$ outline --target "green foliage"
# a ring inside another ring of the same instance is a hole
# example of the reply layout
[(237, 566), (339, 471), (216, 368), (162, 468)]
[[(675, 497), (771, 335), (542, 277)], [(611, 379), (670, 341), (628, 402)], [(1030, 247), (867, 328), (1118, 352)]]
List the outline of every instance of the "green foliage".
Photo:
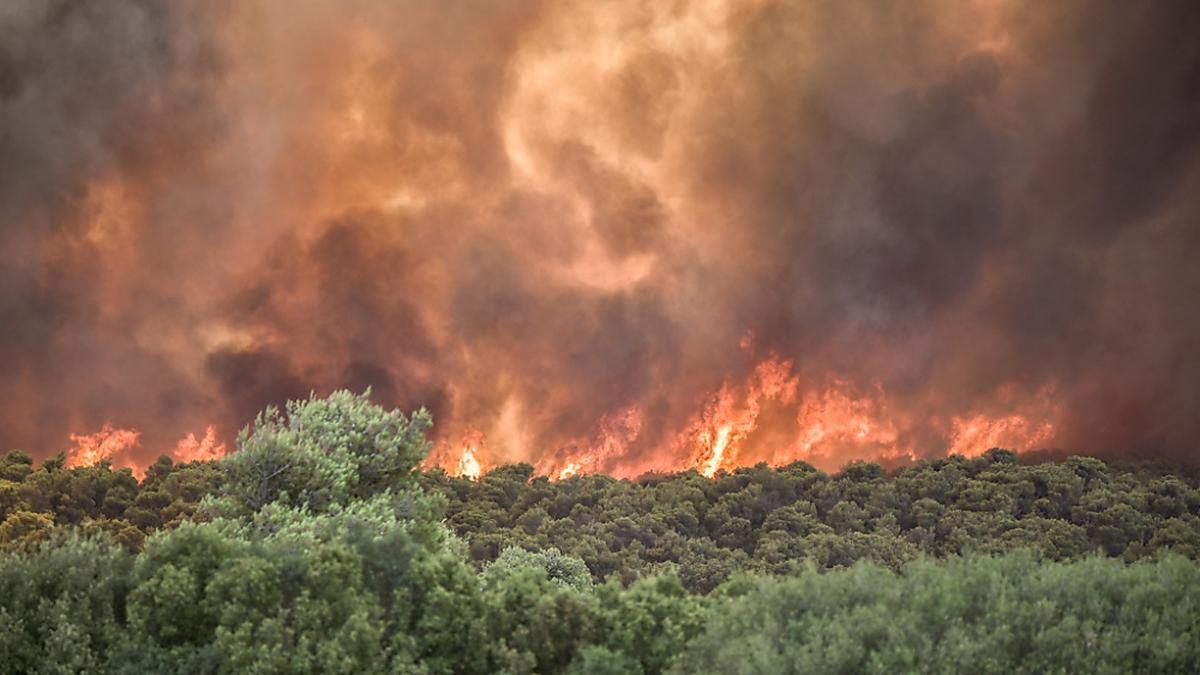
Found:
[(33, 470), (33, 459), (27, 454), (20, 450), (11, 450), (0, 457), (0, 480), (21, 483)]
[(533, 568), (542, 571), (548, 580), (578, 590), (585, 590), (592, 585), (592, 579), (585, 563), (579, 558), (564, 555), (556, 549), (532, 552), (514, 547), (504, 549), (495, 561), (486, 566), (484, 573), (484, 581), (497, 582), (506, 579), (526, 568)]
[(996, 558), (985, 557), (911, 562), (898, 572), (865, 562), (842, 572), (821, 574), (812, 566), (791, 577), (753, 579), (749, 588), (715, 602), (703, 635), (688, 645), (673, 673), (812, 673), (972, 672), (977, 673), (1042, 672), (1194, 672), (1200, 656), (1200, 567), (1179, 556), (1130, 565), (1095, 557), (1072, 563), (1047, 562), (1025, 552)]
[(424, 409), (407, 418), (399, 411), (386, 411), (370, 402), (369, 391), (359, 395), (340, 390), (323, 399), (288, 402), (285, 413), (270, 407), (239, 435), (237, 451), (222, 461), (228, 477), (226, 493), (247, 510), (256, 510), (276, 501), (317, 511), (393, 488), (402, 488), (412, 481), (412, 471), (429, 450), (425, 435), (432, 421)]
[(599, 645), (591, 645), (581, 649), (566, 672), (569, 675), (639, 675), (643, 672), (636, 660), (619, 651), (614, 651)]
[(461, 639), (472, 631), (482, 611), (477, 578), (449, 533), (435, 521), (410, 521), (403, 512), (404, 500), (385, 494), (318, 514), (276, 503), (246, 519), (218, 519), (208, 523), (187, 524), (151, 537), (132, 572), (134, 589), (129, 596), (129, 625), (140, 638), (147, 665), (168, 664), (171, 669), (210, 668), (233, 672), (393, 672), (420, 666), (428, 672), (473, 672), (484, 657), (480, 650), (463, 649)]
[(102, 539), (60, 535), (51, 538), (31, 550), (0, 554), (0, 661), (3, 672), (56, 673), (98, 672), (124, 631), (123, 601), (128, 590), (127, 581), (132, 556)]
[(25, 549), (35, 547), (50, 536), (54, 522), (50, 515), (22, 510), (14, 510), (0, 524), (0, 539), (4, 548), (15, 549)]
[(1121, 470), (1090, 458), (1026, 466), (1009, 451), (992, 450), (975, 459), (952, 457), (886, 473), (878, 464), (854, 463), (832, 477), (800, 462), (776, 470), (760, 464), (707, 479), (694, 472), (623, 480), (589, 475), (551, 483), (525, 464), (497, 468), (477, 482), (414, 469), (427, 449), (428, 415), (382, 410), (362, 395), (340, 392), (266, 411), (242, 434), (238, 451), (223, 461), (175, 464), (165, 457), (149, 467), (142, 482), (108, 465), (67, 469), (59, 455), (36, 467), (23, 452), (0, 455), (0, 673), (506, 673), (1071, 672), (1197, 672), (1200, 662), (1200, 495), (1193, 477), (1146, 469)]
[(550, 578), (540, 566), (528, 565), (507, 570), (505, 574), (494, 574), (485, 579), (483, 594), (486, 610), (484, 626), (489, 644), (489, 672), (522, 673), (560, 673), (571, 663), (579, 649), (598, 641), (600, 634), (600, 609), (595, 595)]
[(114, 471), (107, 462), (88, 467), (64, 468), (60, 456), (52, 458), (34, 470), (25, 454), (13, 451), (0, 459), (0, 490), (0, 549), (29, 548), (46, 539), (56, 530), (77, 530), (85, 533), (104, 534), (131, 551), (140, 550), (146, 535), (160, 528), (172, 527), (193, 517), (202, 498), (221, 489), (225, 472), (213, 462), (174, 464), (165, 456), (149, 467), (144, 480), (139, 484), (128, 469)]
[(597, 582), (616, 577), (625, 584), (644, 576), (673, 572), (693, 592), (708, 592), (738, 570), (785, 574), (806, 560), (830, 570), (869, 560), (894, 570), (917, 558), (1035, 549), (1051, 560), (1069, 560), (1096, 552), (1131, 560), (1157, 555), (1168, 548), (1194, 559), (1200, 554), (1200, 497), (1194, 479), (1147, 470), (1118, 471), (1093, 458), (1074, 458), (1059, 464), (1020, 465), (1011, 451), (993, 449), (974, 459), (955, 457), (921, 463), (887, 474), (876, 464), (854, 463), (832, 478), (801, 462), (777, 469), (761, 465), (721, 474), (710, 480), (691, 472), (628, 481), (599, 476), (583, 476), (555, 482), (532, 477), (529, 465), (498, 468), (475, 482), (435, 471), (420, 475), (423, 486), (447, 498), (447, 524), (468, 542), (470, 558), (482, 567), (509, 549), (556, 550), (583, 560)]
[(664, 671), (686, 648), (688, 642), (703, 631), (708, 604), (703, 597), (688, 593), (675, 575), (641, 578), (626, 589), (612, 582), (599, 589), (605, 628), (605, 644), (613, 654), (623, 654), (637, 666), (632, 672), (658, 673)]

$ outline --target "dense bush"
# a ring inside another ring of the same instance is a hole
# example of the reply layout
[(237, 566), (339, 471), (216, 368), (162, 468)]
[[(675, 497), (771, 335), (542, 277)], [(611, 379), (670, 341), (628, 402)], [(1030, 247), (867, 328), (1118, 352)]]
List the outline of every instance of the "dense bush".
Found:
[(907, 564), (897, 573), (867, 562), (840, 572), (819, 574), (813, 566), (788, 577), (762, 576), (729, 582), (725, 597), (715, 602), (704, 634), (691, 642), (678, 665), (677, 672), (731, 672), (751, 674), (944, 672), (949, 673), (1070, 673), (1195, 672), (1200, 656), (1200, 566), (1179, 556), (1127, 565), (1117, 560), (1094, 557), (1070, 563), (1047, 562), (1025, 552), (995, 557), (974, 556), (937, 561), (922, 559)]
[(992, 450), (975, 459), (955, 457), (921, 463), (886, 474), (875, 464), (854, 463), (831, 477), (801, 462), (775, 470), (765, 465), (744, 468), (709, 479), (693, 472), (620, 481), (606, 476), (584, 476), (561, 481), (534, 478), (528, 465), (501, 467), (476, 482), (433, 471), (421, 476), (422, 485), (447, 497), (447, 524), (468, 542), (470, 555), (478, 564), (494, 559), (504, 548), (553, 549), (584, 559), (598, 581), (614, 575), (626, 581), (649, 574), (676, 571), (690, 590), (709, 591), (735, 571), (788, 572), (800, 561), (810, 561), (823, 568), (845, 567), (864, 559), (894, 569), (921, 556), (940, 557), (1033, 548), (1050, 560), (1075, 559), (1094, 552), (1133, 561), (1168, 548), (1191, 559), (1200, 558), (1200, 492), (1192, 480), (1148, 469), (1115, 470), (1097, 459), (1076, 457), (1060, 463), (1018, 464), (1012, 452)]
[(1023, 466), (1004, 450), (922, 464), (887, 474), (876, 465), (856, 464), (831, 477), (801, 463), (775, 470), (762, 465), (707, 479), (693, 472), (624, 482), (596, 475), (551, 483), (522, 465), (503, 467), (474, 482), (414, 469), (426, 450), (427, 416), (384, 411), (361, 396), (343, 392), (264, 413), (239, 439), (239, 451), (220, 463), (154, 464), (141, 482), (106, 465), (68, 469), (58, 457), (36, 466), (21, 452), (0, 457), (0, 672), (25, 673), (600, 673), (977, 672), (1195, 672), (1200, 666), (1200, 568), (1197, 564), (1200, 497), (1192, 480), (1151, 470), (1117, 470), (1091, 459)]

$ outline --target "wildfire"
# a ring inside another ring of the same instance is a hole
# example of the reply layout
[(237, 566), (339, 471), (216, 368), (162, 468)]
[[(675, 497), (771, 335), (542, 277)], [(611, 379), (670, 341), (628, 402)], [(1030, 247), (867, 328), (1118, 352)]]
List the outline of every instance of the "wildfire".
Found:
[(978, 414), (968, 417), (956, 417), (951, 421), (952, 429), (949, 439), (949, 453), (970, 456), (975, 456), (992, 447), (1021, 448), (1030, 448), (1042, 446), (1054, 438), (1055, 426), (1047, 420), (1034, 421), (1017, 414), (995, 417)]
[(189, 432), (185, 437), (178, 442), (173, 453), (173, 458), (179, 462), (202, 461), (220, 459), (227, 454), (226, 445), (218, 440), (215, 427), (209, 424), (206, 429), (204, 437), (198, 440), (194, 433)]
[[(997, 0), (922, 3), (900, 17), (887, 5), (707, 0), (689, 3), (485, 3), (466, 13), (455, 3), (215, 3), (211, 12), (130, 10), (137, 20), (92, 21), (86, 40), (41, 16), (40, 3), (20, 3), (12, 18), (31, 34), (3, 59), (19, 94), (10, 154), (31, 166), (5, 178), (2, 366), (8, 399), (0, 414), (4, 443), (45, 455), (69, 446), (67, 463), (141, 467), (164, 452), (182, 461), (213, 459), (234, 450), (233, 433), (264, 407), (315, 392), (373, 387), (378, 404), (436, 412), (432, 453), (422, 464), (474, 479), (502, 463), (527, 462), (547, 478), (689, 470), (711, 476), (741, 466), (804, 460), (831, 472), (848, 461), (978, 454), (993, 445), (1021, 450), (1059, 443), (1074, 451), (1150, 447), (1186, 451), (1200, 434), (1190, 385), (1200, 367), (1184, 358), (1197, 331), (1186, 310), (1193, 281), (1190, 179), (1196, 152), (1158, 163), (1125, 129), (1145, 129), (1147, 139), (1177, 136), (1180, 84), (1188, 69), (1165, 69), (1149, 84), (1138, 79), (1174, 11), (1153, 10), (1128, 29), (1079, 2), (1039, 22)], [(1122, 203), (1146, 191), (1091, 189), (1131, 158), (1155, 193), (1136, 209)], [(1163, 97), (1108, 115), (1092, 110), (1132, 92)], [(1109, 239), (1071, 246), (1098, 217)], [(1053, 380), (1062, 410), (1036, 393)], [(276, 24), (289, 27), (279, 39), (257, 39)], [(1065, 39), (1079, 25), (1090, 26), (1087, 40)], [(155, 39), (129, 39), (132, 26)]]
[(725, 452), (728, 448), (733, 427), (730, 423), (717, 428), (714, 440), (710, 431), (706, 430), (699, 435), (702, 446), (711, 446), (710, 456), (701, 469), (701, 473), (708, 477), (713, 476), (720, 467), (725, 458)]
[(472, 447), (468, 447), (464, 449), (458, 465), (458, 475), (469, 478), (474, 480), (478, 479), (482, 471), (481, 465), (475, 455), (476, 449)]
[(604, 471), (606, 462), (626, 455), (640, 436), (644, 422), (643, 412), (637, 406), (630, 406), (614, 414), (606, 415), (601, 419), (596, 437), (591, 442), (571, 444), (566, 451), (553, 454), (543, 459), (536, 467), (538, 473), (559, 479), (563, 479), (584, 473), (595, 473)]
[(799, 378), (790, 374), (794, 363), (771, 357), (757, 366), (749, 383), (740, 397), (737, 390), (727, 383), (714, 396), (704, 410), (676, 443), (694, 450), (692, 465), (706, 476), (712, 476), (719, 470), (737, 465), (738, 444), (756, 430), (763, 402), (774, 401), (787, 405), (794, 401)]
[[(647, 416), (636, 404), (602, 417), (592, 438), (565, 445), (536, 463), (535, 472), (559, 480), (590, 473), (633, 475), (647, 469), (663, 471), (695, 469), (705, 476), (762, 461), (780, 465), (802, 459), (832, 471), (851, 459), (916, 458), (920, 449), (911, 438), (925, 438), (935, 452), (939, 437), (946, 453), (974, 456), (993, 446), (1022, 450), (1045, 446), (1055, 438), (1059, 410), (1050, 387), (1024, 400), (1012, 392), (1000, 392), (1000, 412), (970, 411), (956, 416), (929, 419), (924, 428), (915, 423), (913, 414), (891, 408), (885, 389), (877, 384), (864, 388), (832, 375), (815, 383), (802, 382), (792, 361), (771, 356), (758, 363), (744, 383), (727, 381), (706, 397), (681, 431), (660, 436), (667, 440), (648, 446), (642, 437)], [(91, 466), (106, 460), (115, 466), (131, 468), (140, 480), (147, 464), (134, 456), (142, 432), (106, 424), (92, 434), (70, 434), (73, 447), (66, 452), (67, 467)], [(424, 465), (445, 467), (451, 475), (477, 480), (487, 471), (485, 435), (475, 428), (466, 429), (455, 444), (440, 443)], [(177, 442), (169, 455), (178, 462), (217, 460), (229, 451), (211, 424), (200, 438), (191, 432)]]
[(887, 456), (906, 453), (898, 447), (899, 432), (895, 418), (889, 411), (881, 388), (875, 387), (864, 393), (857, 391), (846, 381), (832, 377), (824, 388), (806, 393), (801, 404), (797, 419), (799, 431), (796, 441), (780, 460), (785, 461), (800, 458), (811, 461), (825, 456), (834, 457), (852, 447), (859, 456)]
[(66, 451), (65, 467), (74, 467), (93, 466), (105, 460), (116, 462), (125, 453), (138, 444), (142, 432), (132, 429), (115, 428), (107, 421), (99, 430), (91, 434), (79, 434), (71, 433), (69, 437), (74, 446)]
[(474, 429), (468, 429), (464, 434), (455, 465), (447, 471), (453, 475), (474, 480), (478, 480), (485, 470), (480, 453), (484, 443), (484, 438), (482, 433)]
[[(854, 459), (915, 458), (942, 449), (947, 453), (974, 456), (993, 446), (1021, 450), (1043, 447), (1054, 439), (1059, 411), (1049, 387), (1023, 401), (1013, 391), (999, 393), (1001, 412), (968, 411), (958, 416), (921, 420), (914, 412), (896, 408), (880, 384), (863, 387), (833, 375), (813, 382), (803, 381), (795, 371), (794, 362), (772, 355), (759, 362), (745, 382), (727, 381), (701, 400), (700, 406), (680, 432), (666, 434), (658, 447), (647, 447), (643, 442), (644, 411), (635, 405), (602, 417), (593, 438), (567, 443), (541, 459), (535, 467), (537, 474), (556, 479), (601, 472), (632, 476), (645, 470), (668, 471), (695, 469), (705, 476), (762, 461), (777, 465), (803, 459), (831, 471)], [(475, 478), (480, 474), (479, 457), (484, 447), (482, 434), (470, 431), (457, 452), (444, 452), (429, 463), (449, 467), (452, 474)]]
[[(118, 428), (107, 422), (98, 431), (88, 434), (71, 433), (69, 437), (73, 446), (65, 452), (65, 466), (70, 468), (94, 466), (108, 460), (116, 468), (129, 468), (139, 480), (143, 479), (148, 462), (135, 456), (134, 452), (140, 445), (141, 431), (134, 429)], [(206, 461), (220, 459), (227, 454), (227, 445), (219, 440), (216, 428), (209, 424), (202, 438), (197, 438), (194, 433), (187, 433), (168, 454), (175, 462)]]

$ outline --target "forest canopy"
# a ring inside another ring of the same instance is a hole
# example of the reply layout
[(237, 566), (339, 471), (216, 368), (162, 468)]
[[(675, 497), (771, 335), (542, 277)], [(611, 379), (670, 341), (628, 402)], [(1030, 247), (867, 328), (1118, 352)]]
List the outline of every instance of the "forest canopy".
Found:
[(762, 464), (706, 478), (693, 471), (628, 480), (592, 475), (551, 482), (527, 465), (502, 466), (473, 481), (418, 467), (428, 448), (429, 415), (383, 410), (364, 396), (343, 391), (266, 410), (239, 437), (238, 450), (223, 460), (177, 464), (164, 456), (141, 479), (106, 464), (68, 469), (60, 456), (36, 465), (19, 450), (0, 456), (0, 670), (13, 673), (74, 672), (748, 673), (962, 671), (1184, 672), (1200, 667), (1200, 494), (1192, 472), (1156, 466), (1119, 466), (1084, 457), (1029, 464), (1011, 452), (995, 448), (974, 459), (955, 456), (888, 471), (876, 464), (852, 463), (832, 476), (801, 462), (774, 468)]

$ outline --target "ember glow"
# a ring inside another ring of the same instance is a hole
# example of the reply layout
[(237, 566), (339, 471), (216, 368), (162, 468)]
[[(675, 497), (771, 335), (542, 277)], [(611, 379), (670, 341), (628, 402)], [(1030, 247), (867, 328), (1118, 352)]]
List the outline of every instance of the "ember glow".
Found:
[(1200, 282), (1200, 59), (1195, 2), (1110, 3), (967, 0), (862, 3), (719, 0), (673, 3), (516, 0), (499, 3), (398, 3), (375, 0), (76, 2), (10, 2), (0, 9), (0, 252), (0, 449), (22, 447), (42, 459), (69, 445), (73, 461), (144, 467), (158, 457), (217, 458), (259, 409), (316, 392), (370, 387), (379, 404), (430, 408), (435, 419), (433, 463), (467, 477), (519, 460), (552, 477), (689, 469), (709, 474), (752, 463), (805, 460), (831, 470), (852, 459), (909, 460), (1004, 447), (1155, 456), (1190, 454), (1200, 438), (1200, 314), (1193, 309)]

